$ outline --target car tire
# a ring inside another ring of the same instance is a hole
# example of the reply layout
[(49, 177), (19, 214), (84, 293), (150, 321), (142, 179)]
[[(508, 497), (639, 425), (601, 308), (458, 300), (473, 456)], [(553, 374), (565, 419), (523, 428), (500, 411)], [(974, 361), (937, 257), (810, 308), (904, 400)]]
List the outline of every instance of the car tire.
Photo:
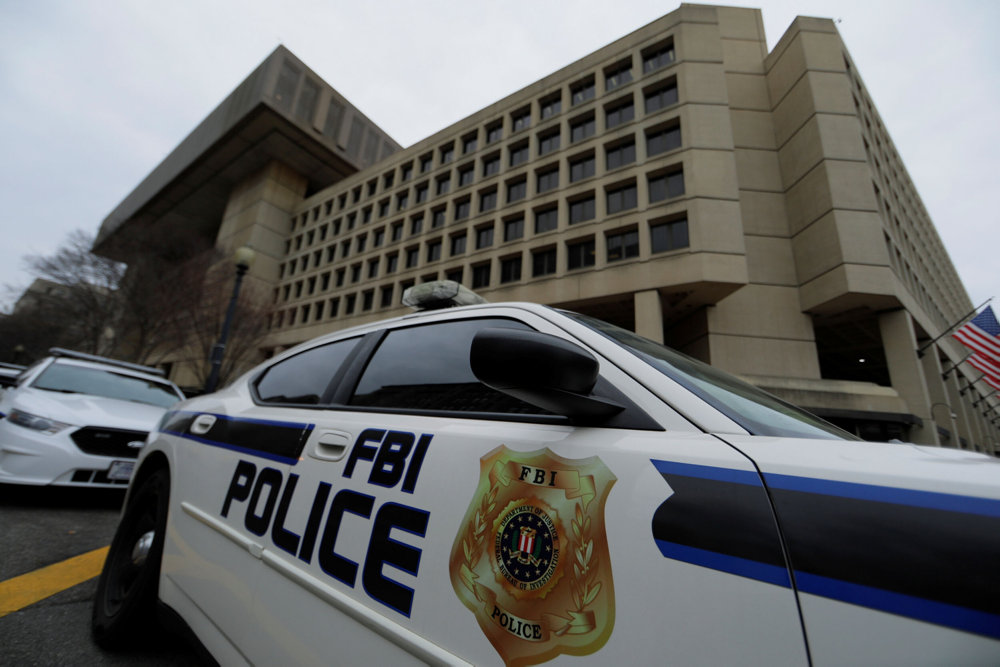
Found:
[(94, 641), (103, 648), (131, 646), (142, 640), (155, 627), (158, 585), (166, 524), (170, 486), (168, 470), (161, 468), (145, 478), (131, 496), (110, 547), (98, 584), (93, 607), (91, 628)]

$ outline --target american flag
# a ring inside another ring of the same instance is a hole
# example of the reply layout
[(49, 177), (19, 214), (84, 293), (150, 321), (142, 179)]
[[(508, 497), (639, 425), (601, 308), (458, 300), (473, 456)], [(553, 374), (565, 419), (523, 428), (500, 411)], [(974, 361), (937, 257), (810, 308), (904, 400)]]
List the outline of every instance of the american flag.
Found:
[(993, 312), (991, 307), (987, 307), (952, 335), (967, 347), (971, 348), (975, 353), (973, 357), (979, 356), (1000, 366), (1000, 324)]
[(1000, 367), (978, 353), (974, 353), (967, 358), (968, 363), (984, 374), (983, 378), (989, 385), (1000, 391)]

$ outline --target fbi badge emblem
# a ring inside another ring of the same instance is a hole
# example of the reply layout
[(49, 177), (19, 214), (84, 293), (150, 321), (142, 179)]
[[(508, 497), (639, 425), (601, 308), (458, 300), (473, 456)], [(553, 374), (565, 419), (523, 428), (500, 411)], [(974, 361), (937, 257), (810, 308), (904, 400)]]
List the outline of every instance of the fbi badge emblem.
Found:
[(604, 519), (605, 501), (616, 478), (598, 457), (576, 460), (562, 458), (546, 449), (525, 453), (515, 452), (502, 445), (481, 459), (481, 479), (452, 548), (450, 563), (451, 582), (460, 600), (474, 613), (483, 632), (508, 665), (528, 666), (549, 660), (560, 654), (585, 655), (598, 651), (610, 637), (614, 623), (614, 591)]

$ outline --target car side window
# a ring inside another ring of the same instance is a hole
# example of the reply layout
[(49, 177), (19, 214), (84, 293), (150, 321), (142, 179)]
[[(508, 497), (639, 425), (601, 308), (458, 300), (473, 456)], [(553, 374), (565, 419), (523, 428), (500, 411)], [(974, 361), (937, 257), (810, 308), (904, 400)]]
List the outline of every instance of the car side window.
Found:
[(526, 414), (551, 414), (546, 411), (490, 388), (478, 381), (471, 370), (469, 358), (472, 339), (479, 330), (490, 327), (504, 327), (531, 330), (527, 325), (514, 320), (497, 318), (442, 322), (390, 331), (380, 345), (361, 377), (349, 404), (372, 407), (441, 411), (482, 412)]
[(269, 368), (256, 382), (257, 395), (261, 401), (269, 403), (296, 404), (318, 404), (331, 381), (345, 360), (361, 339), (353, 338), (313, 348), (279, 362)]

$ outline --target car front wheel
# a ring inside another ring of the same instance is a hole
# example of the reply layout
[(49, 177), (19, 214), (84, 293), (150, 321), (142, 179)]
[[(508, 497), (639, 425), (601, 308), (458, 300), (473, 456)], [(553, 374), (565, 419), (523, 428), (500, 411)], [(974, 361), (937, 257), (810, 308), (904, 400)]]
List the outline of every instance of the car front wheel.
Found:
[(166, 524), (170, 485), (169, 475), (167, 469), (159, 469), (141, 482), (130, 499), (114, 537), (99, 580), (92, 613), (92, 631), (95, 641), (102, 647), (111, 648), (133, 644), (155, 626), (158, 583)]

